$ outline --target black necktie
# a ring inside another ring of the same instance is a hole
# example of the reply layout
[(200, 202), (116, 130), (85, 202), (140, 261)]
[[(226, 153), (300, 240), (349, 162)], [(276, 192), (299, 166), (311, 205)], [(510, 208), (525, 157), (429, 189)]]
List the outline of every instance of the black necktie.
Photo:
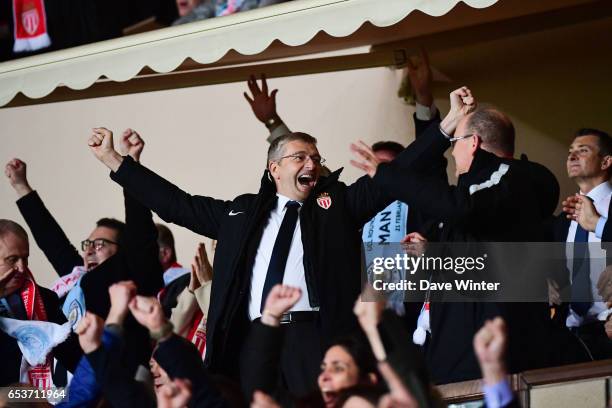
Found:
[(268, 295), (273, 286), (277, 284), (282, 283), (286, 264), (298, 216), (299, 203), (295, 201), (288, 201), (286, 204), (286, 210), (277, 236), (274, 245), (266, 277), (262, 294), (261, 307), (262, 312)]
[(574, 240), (573, 252), (574, 252), (572, 276), (571, 294), (572, 298), (571, 303), (571, 307), (574, 312), (580, 316), (584, 316), (590, 308), (592, 304), (592, 300), (590, 274), (590, 257), (588, 245), (588, 232), (578, 224)]

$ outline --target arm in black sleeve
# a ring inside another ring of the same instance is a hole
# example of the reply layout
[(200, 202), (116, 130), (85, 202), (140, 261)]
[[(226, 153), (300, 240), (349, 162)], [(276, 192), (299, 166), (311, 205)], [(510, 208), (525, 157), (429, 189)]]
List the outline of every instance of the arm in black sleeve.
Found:
[(277, 401), (281, 401), (284, 397), (280, 395), (277, 389), (279, 383), (281, 354), (284, 336), (280, 327), (274, 327), (262, 324), (259, 320), (252, 323), (250, 331), (246, 341), (248, 349), (241, 367), (241, 383), (245, 397), (248, 401), (252, 400), (254, 391), (259, 390), (274, 397)]
[[(391, 162), (393, 166), (403, 173), (419, 171), (424, 173), (431, 177), (435, 177), (448, 183), (446, 175), (446, 161), (443, 155), (451, 143), (439, 132), (439, 121), (431, 120), (429, 127), (422, 134)], [(386, 188), (379, 189), (380, 183), (373, 183), (369, 177), (363, 176), (347, 188), (346, 206), (349, 212), (356, 221), (357, 225), (362, 225), (378, 212), (384, 208), (395, 199), (399, 199), (409, 204), (409, 202), (397, 197), (395, 193)]]
[[(444, 143), (440, 148), (436, 148), (435, 155), (430, 155), (428, 160), (422, 163), (418, 169), (418, 171), (425, 172), (432, 175), (438, 174), (442, 178), (447, 179), (447, 175), (446, 171), (447, 167), (447, 160), (443, 153), (448, 148), (448, 144)], [(432, 119), (427, 121), (421, 120), (416, 117), (416, 113), (414, 114), (415, 134), (416, 139), (422, 138), (423, 136), (431, 138), (435, 137), (434, 132), (439, 129), (440, 121), (440, 114), (437, 110), (435, 117)], [(433, 127), (429, 129), (432, 125)]]
[(111, 174), (111, 178), (126, 189), (136, 199), (148, 208), (154, 211), (164, 220), (187, 228), (194, 232), (216, 240), (221, 221), (228, 211), (229, 202), (208, 197), (190, 195), (145, 167), (135, 162), (127, 155), (117, 171)]
[(440, 122), (437, 118), (433, 120), (425, 122), (421, 126), (428, 126), (417, 134), (416, 139), (410, 144), (391, 162), (399, 169), (406, 171), (408, 170), (431, 174), (433, 170), (444, 169), (444, 176), (446, 179), (446, 166), (447, 162), (444, 156), (445, 151), (450, 147), (450, 142), (440, 131)]
[(124, 253), (128, 263), (129, 277), (135, 282), (140, 294), (148, 296), (155, 296), (159, 290), (163, 287), (162, 269), (159, 259), (159, 249), (157, 241), (157, 230), (154, 224), (151, 211), (145, 207), (128, 193), (125, 189), (124, 192), (126, 217), (126, 228), (123, 243), (125, 247)]
[(422, 120), (417, 117), (416, 113), (417, 112), (413, 113), (413, 118), (415, 129), (415, 138), (422, 136), (429, 126), (433, 123), (438, 123), (441, 121), (440, 117), (440, 113), (438, 109), (436, 109), (436, 113), (432, 119), (428, 120)]
[(511, 180), (513, 171), (511, 166), (496, 184), (481, 189), (472, 193), (466, 188), (449, 185), (447, 181), (435, 175), (422, 174), (411, 171), (402, 171), (393, 163), (381, 163), (373, 180), (386, 192), (395, 199), (402, 201), (430, 216), (452, 222), (458, 221), (466, 224), (473, 220), (472, 217), (487, 218), (510, 210), (507, 207), (512, 205), (516, 200), (512, 198)]
[(155, 407), (156, 403), (149, 392), (145, 389), (143, 384), (136, 381), (130, 374), (128, 370), (125, 370), (120, 361), (120, 353), (107, 351), (104, 346), (100, 346), (98, 349), (86, 355), (86, 356), (94, 371), (96, 376), (96, 380), (100, 386), (105, 397), (111, 405), (116, 408), (126, 408), (137, 407), (142, 408)]
[(154, 353), (154, 358), (157, 362), (168, 374), (173, 379), (177, 378), (190, 380), (192, 387), (192, 398), (190, 406), (205, 407), (224, 407), (227, 405), (218, 391), (213, 385), (199, 353), (193, 344), (183, 338), (176, 335), (171, 335), (169, 339), (159, 342), (158, 346)]
[(390, 195), (384, 192), (380, 187), (376, 185), (370, 177), (366, 175), (361, 177), (354, 183), (348, 186), (346, 190), (346, 202), (347, 210), (354, 220), (356, 225), (362, 226), (378, 212), (382, 210), (393, 201)]
[(83, 261), (76, 248), (72, 245), (59, 225), (45, 206), (37, 192), (34, 191), (17, 200), (17, 205), (29, 228), (38, 246), (43, 252), (57, 273), (61, 276), (71, 273), (75, 266), (83, 265)]

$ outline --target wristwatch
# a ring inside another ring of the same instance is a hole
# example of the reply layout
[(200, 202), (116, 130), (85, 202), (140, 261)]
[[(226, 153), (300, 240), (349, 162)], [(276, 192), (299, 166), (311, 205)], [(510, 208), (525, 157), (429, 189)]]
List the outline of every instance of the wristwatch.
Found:
[(270, 130), (271, 129), (277, 126), (281, 121), (279, 117), (277, 115), (266, 120), (265, 123), (266, 128)]

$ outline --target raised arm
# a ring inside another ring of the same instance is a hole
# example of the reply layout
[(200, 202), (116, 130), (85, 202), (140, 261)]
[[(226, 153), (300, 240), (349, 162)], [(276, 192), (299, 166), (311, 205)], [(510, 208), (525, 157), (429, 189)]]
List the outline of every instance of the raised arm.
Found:
[(43, 252), (59, 276), (70, 274), (75, 266), (83, 265), (83, 260), (76, 249), (70, 242), (57, 222), (45, 206), (37, 192), (31, 188), (27, 179), (27, 170), (26, 163), (18, 159), (13, 159), (5, 166), (5, 173), (11, 185), (18, 195), (17, 205), (33, 235), (38, 246)]
[(186, 340), (172, 333), (172, 326), (165, 317), (160, 303), (155, 298), (138, 296), (129, 303), (130, 310), (135, 319), (149, 330), (151, 337), (159, 341), (153, 357), (171, 378), (188, 379), (192, 385), (194, 406), (223, 407), (227, 404), (213, 385), (198, 351), (194, 345)]
[(440, 121), (440, 116), (439, 111), (435, 105), (432, 89), (433, 81), (433, 76), (428, 56), (424, 49), (421, 49), (419, 57), (411, 57), (407, 62), (407, 78), (411, 86), (414, 93), (416, 104), (416, 109), (413, 116), (415, 128), (415, 137), (417, 138), (425, 131), (432, 121)]
[(275, 89), (270, 93), (268, 93), (268, 87), (265, 75), (261, 74), (261, 87), (258, 85), (256, 77), (252, 74), (247, 83), (248, 87), (251, 93), (251, 97), (247, 92), (244, 92), (244, 96), (251, 108), (256, 118), (265, 125), (270, 132), (267, 140), (270, 144), (277, 138), (283, 135), (291, 132), (290, 130), (282, 120), (278, 114), (276, 108), (276, 95), (279, 89)]
[(221, 221), (229, 210), (229, 202), (206, 197), (190, 195), (145, 167), (135, 162), (129, 155), (124, 157), (114, 149), (112, 132), (104, 128), (95, 128), (88, 142), (90, 149), (96, 157), (112, 171), (111, 178), (127, 190), (131, 196), (150, 209), (154, 211), (164, 220), (187, 228), (194, 232), (216, 239)]
[[(157, 230), (154, 224), (151, 211), (134, 198), (128, 191), (124, 189), (125, 213), (126, 226), (124, 240), (125, 254), (129, 267), (129, 278), (133, 280), (142, 295), (154, 296), (163, 286), (162, 269), (159, 260), (159, 249), (157, 241)], [(144, 142), (138, 133), (131, 129), (127, 129), (122, 135), (120, 141), (120, 147), (123, 154), (129, 155), (135, 162), (139, 162), (144, 146)]]

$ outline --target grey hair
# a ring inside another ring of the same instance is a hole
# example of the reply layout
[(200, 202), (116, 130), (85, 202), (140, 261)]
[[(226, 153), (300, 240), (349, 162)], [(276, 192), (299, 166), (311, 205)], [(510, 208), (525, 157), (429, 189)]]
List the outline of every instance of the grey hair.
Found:
[(8, 233), (12, 233), (28, 242), (28, 237), (27, 233), (24, 228), (17, 223), (11, 220), (5, 219), (0, 219), (0, 238), (2, 238), (8, 234)]
[(286, 144), (295, 141), (301, 141), (305, 143), (311, 144), (316, 146), (317, 142), (317, 139), (305, 133), (299, 132), (294, 132), (282, 136), (274, 140), (270, 145), (268, 150), (266, 168), (270, 161), (278, 161), (282, 157), (284, 150)]
[(469, 132), (478, 134), (481, 138), (485, 146), (487, 146), (492, 153), (500, 153), (511, 156), (514, 156), (515, 134), (515, 129), (509, 117), (499, 110), (491, 106), (481, 106), (469, 116), (468, 121), (466, 125)]

